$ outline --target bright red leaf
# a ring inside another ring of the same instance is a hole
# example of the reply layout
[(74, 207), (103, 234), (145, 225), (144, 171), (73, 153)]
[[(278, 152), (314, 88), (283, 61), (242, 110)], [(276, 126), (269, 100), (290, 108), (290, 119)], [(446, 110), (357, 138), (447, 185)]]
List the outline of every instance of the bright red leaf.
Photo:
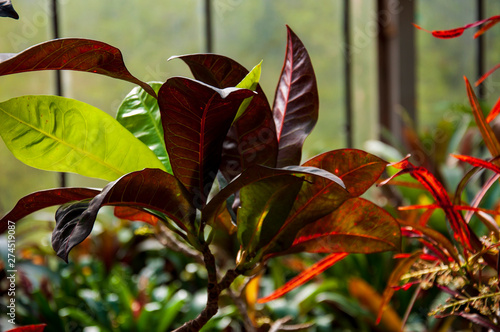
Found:
[(43, 332), (45, 328), (48, 325), (44, 324), (39, 324), (37, 325), (33, 325), (23, 326), (8, 330), (5, 332)]
[(258, 300), (257, 303), (265, 303), (276, 299), (284, 295), (295, 288), (303, 284), (324, 271), (346, 257), (349, 253), (333, 253), (328, 256), (310, 267), (288, 282), (277, 290), (271, 294), (265, 297)]
[(430, 31), (423, 28), (415, 24), (413, 25), (419, 29), (431, 33), (434, 37), (438, 38), (445, 39), (455, 38), (461, 36), (465, 30), (470, 28), (479, 26), (485, 23), (488, 23), (484, 27), (477, 32), (474, 37), (475, 38), (479, 36), (494, 25), (500, 21), (500, 15), (496, 15), (483, 20), (482, 20), (460, 27), (448, 30), (438, 30)]

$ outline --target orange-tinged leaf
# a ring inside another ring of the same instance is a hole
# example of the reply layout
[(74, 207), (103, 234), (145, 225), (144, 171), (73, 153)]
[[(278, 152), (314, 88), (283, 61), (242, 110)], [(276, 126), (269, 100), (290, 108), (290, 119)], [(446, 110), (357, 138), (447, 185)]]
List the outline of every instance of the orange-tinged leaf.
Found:
[(500, 64), (497, 64), (487, 72), (480, 77), (475, 83), (476, 88), (478, 86), (488, 77), (499, 68), (500, 68)]
[(255, 326), (257, 326), (255, 304), (257, 303), (260, 280), (263, 274), (259, 274), (252, 278), (247, 284), (244, 291), (245, 296), (247, 305), (247, 313), (250, 319)]
[(294, 253), (303, 251), (315, 253), (349, 252), (350, 253), (369, 253), (393, 250), (400, 250), (401, 235), (398, 222), (387, 212), (371, 202), (361, 198), (352, 198), (343, 203), (340, 208), (328, 215), (304, 227), (298, 234), (291, 248), (282, 254)]
[(478, 127), (484, 140), (485, 144), (493, 157), (500, 156), (500, 144), (493, 131), (489, 124), (487, 122), (484, 116), (476, 96), (467, 78), (463, 77), (466, 83), (468, 97), (471, 105), (476, 124)]
[[(376, 315), (382, 303), (382, 297), (372, 286), (363, 279), (354, 277), (348, 280), (348, 289), (351, 296), (356, 299), (373, 314)], [(388, 306), (384, 312), (380, 322), (385, 331), (389, 332), (393, 331), (396, 332), (400, 332), (402, 328), (402, 321), (398, 315), (392, 307)]]
[(140, 221), (145, 222), (151, 225), (155, 226), (160, 219), (150, 213), (138, 209), (125, 206), (116, 206), (114, 209), (114, 215), (118, 218), (134, 221)]
[(474, 34), (474, 38), (476, 38), (480, 36), (488, 30), (499, 22), (500, 22), (500, 18), (496, 17), (497, 18), (489, 18), (491, 19)]
[(304, 271), (277, 290), (268, 296), (260, 299), (256, 303), (265, 303), (276, 299), (284, 295), (295, 288), (303, 284), (324, 271), (339, 261), (345, 258), (349, 253), (335, 253), (330, 255), (318, 262), (312, 265), (311, 267)]
[(376, 323), (380, 323), (383, 314), (387, 306), (394, 293), (394, 287), (399, 286), (400, 280), (402, 276), (408, 272), (415, 261), (419, 258), (423, 251), (416, 251), (410, 256), (401, 260), (396, 267), (392, 272), (389, 278), (386, 288), (383, 293), (381, 302), (378, 313)]
[(500, 174), (500, 167), (490, 162), (477, 158), (469, 156), (459, 155), (452, 154), (452, 156), (459, 160), (466, 162), (472, 165), (472, 166), (484, 168), (494, 171), (496, 173)]
[(496, 118), (496, 117), (500, 112), (500, 97), (499, 97), (493, 108), (491, 110), (486, 119), (487, 122), (489, 123)]

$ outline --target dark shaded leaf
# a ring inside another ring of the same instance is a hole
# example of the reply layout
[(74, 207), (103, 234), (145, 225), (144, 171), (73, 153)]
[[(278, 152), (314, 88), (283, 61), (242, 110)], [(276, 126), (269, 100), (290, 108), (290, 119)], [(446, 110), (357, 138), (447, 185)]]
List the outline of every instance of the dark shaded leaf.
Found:
[(474, 324), (481, 326), (488, 329), (488, 331), (492, 331), (499, 332), (500, 330), (500, 326), (496, 325), (488, 319), (480, 315), (481, 314), (468, 313), (461, 311), (457, 311), (459, 312), (454, 313), (454, 315), (460, 316), (470, 321)]
[(68, 254), (72, 248), (87, 238), (91, 232), (94, 224), (94, 220), (83, 218), (83, 214), (89, 206), (91, 200), (87, 199), (79, 202), (68, 203), (61, 206), (57, 211), (55, 216), (56, 224), (52, 234), (52, 246), (58, 256), (68, 263)]
[[(150, 148), (164, 165), (168, 172), (172, 173), (171, 167), (165, 145), (160, 113), (157, 99), (153, 97), (140, 87), (136, 87), (126, 96), (119, 108), (116, 117), (117, 121), (132, 133), (137, 138)], [(157, 93), (163, 83), (150, 83), (153, 90)]]
[(345, 253), (333, 253), (320, 261), (316, 263), (307, 269), (278, 289), (271, 294), (263, 298), (258, 299), (257, 303), (264, 303), (269, 302), (278, 298), (284, 295), (295, 288), (303, 284), (332, 266), (339, 261), (345, 258), (349, 254)]
[(36, 324), (38, 325), (33, 325), (23, 326), (17, 327), (13, 329), (7, 330), (7, 332), (43, 332), (45, 328), (48, 325), (44, 324)]
[(116, 206), (114, 209), (114, 215), (118, 218), (134, 221), (140, 221), (145, 222), (152, 225), (156, 225), (160, 219), (152, 214), (141, 210), (136, 208), (133, 208), (125, 206)]
[[(233, 123), (224, 142), (220, 169), (226, 179), (231, 180), (245, 169), (255, 164), (275, 167), (278, 150), (275, 125), (269, 103), (262, 88), (258, 84), (255, 90), (257, 94), (252, 99), (244, 114)], [(174, 57), (183, 60), (189, 67), (196, 79), (216, 87), (223, 88), (237, 86), (249, 72), (241, 65), (228, 57), (212, 54), (197, 54)]]
[(32, 193), (19, 200), (14, 208), (3, 217), (0, 221), (0, 234), (7, 230), (9, 220), (10, 222), (15, 222), (28, 215), (39, 210), (52, 206), (64, 204), (73, 201), (78, 201), (94, 197), (101, 192), (98, 190), (86, 188), (59, 188), (55, 189), (45, 190)]
[(161, 88), (159, 92), (159, 104), (167, 149), (173, 172), (179, 180), (196, 198), (196, 207), (204, 206), (220, 164), (223, 142), (225, 138), (240, 104), (246, 98), (254, 94), (253, 91), (233, 88), (218, 89), (197, 81), (185, 78), (175, 77), (168, 80)]
[(266, 244), (279, 230), (285, 221), (304, 180), (301, 178), (290, 175), (279, 175), (252, 183), (242, 188), (240, 192), (240, 196), (241, 204), (237, 214), (238, 238), (243, 249), (252, 252), (257, 251), (262, 246)]
[(18, 73), (45, 70), (71, 70), (96, 73), (131, 82), (140, 86), (154, 97), (156, 97), (154, 90), (146, 83), (132, 76), (125, 66), (122, 55), (119, 49), (105, 43), (93, 40), (74, 38), (63, 38), (45, 42), (31, 47), (25, 50), (13, 57), (0, 63), (0, 76)]
[(362, 195), (367, 189), (371, 187), (385, 170), (387, 162), (373, 155), (361, 150), (351, 149), (341, 149), (327, 152), (314, 157), (303, 164), (303, 166), (317, 167), (328, 171), (333, 174), (341, 178), (352, 197), (356, 197)]
[(300, 164), (302, 147), (306, 138), (312, 130), (317, 121), (318, 117), (319, 102), (316, 79), (310, 58), (306, 49), (300, 40), (291, 29), (287, 25), (287, 42), (285, 59), (280, 78), (276, 91), (273, 109), (273, 115), (276, 127), (277, 137), (279, 145), (277, 167)]
[(0, 17), (9, 17), (15, 19), (19, 19), (19, 15), (18, 14), (13, 7), (11, 0), (0, 0)]
[(325, 253), (339, 252), (354, 253), (370, 253), (393, 250), (400, 250), (401, 235), (398, 223), (388, 212), (374, 204), (362, 198), (353, 198), (344, 202), (338, 209), (326, 216), (314, 222), (307, 225), (300, 230), (292, 246), (284, 254), (300, 252)]
[(242, 188), (250, 184), (264, 179), (282, 175), (286, 175), (305, 176), (306, 181), (310, 182), (311, 186), (315, 182), (321, 182), (321, 186), (328, 187), (329, 191), (333, 194), (345, 196), (344, 200), (348, 198), (348, 194), (344, 187), (343, 182), (336, 176), (324, 170), (311, 167), (291, 166), (284, 168), (276, 169), (258, 165), (253, 165), (237, 177), (210, 200), (202, 212), (202, 223), (207, 224), (211, 224), (221, 207), (229, 197)]
[[(165, 214), (176, 223), (179, 228), (186, 230), (190, 229), (194, 220), (195, 210), (192, 205), (192, 197), (174, 176), (159, 169), (143, 169), (145, 170), (130, 173), (113, 182), (109, 183), (98, 195), (91, 200), (87, 208), (82, 211), (80, 205), (75, 207), (80, 214), (74, 217), (72, 211), (61, 210), (61, 218), (69, 213), (72, 218), (64, 217), (65, 223), (70, 222), (69, 226), (58, 221), (56, 225), (56, 230), (59, 235), (57, 239), (58, 248), (58, 256), (66, 260), (70, 250), (76, 245), (85, 239), (90, 233), (100, 208), (105, 205), (119, 205), (138, 208), (148, 208)], [(74, 228), (73, 232), (68, 232), (68, 227)]]

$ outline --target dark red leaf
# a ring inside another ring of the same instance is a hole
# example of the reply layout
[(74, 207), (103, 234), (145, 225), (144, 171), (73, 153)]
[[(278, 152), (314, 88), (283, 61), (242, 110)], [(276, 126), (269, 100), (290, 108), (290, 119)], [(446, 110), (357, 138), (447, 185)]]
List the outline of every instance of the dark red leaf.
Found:
[(150, 213), (143, 211), (139, 209), (125, 206), (116, 206), (114, 210), (114, 215), (118, 218), (134, 221), (140, 221), (145, 222), (154, 226), (160, 219)]
[(47, 190), (39, 191), (28, 195), (19, 200), (15, 207), (0, 220), (0, 234), (7, 230), (9, 220), (10, 222), (15, 222), (28, 215), (39, 210), (52, 206), (64, 204), (73, 201), (78, 201), (96, 196), (101, 191), (87, 188), (58, 188)]
[(5, 332), (43, 332), (45, 328), (48, 325), (44, 324), (39, 324), (37, 325), (33, 325), (23, 326), (8, 330)]
[(284, 254), (306, 251), (306, 252), (319, 253), (346, 252), (351, 253), (369, 253), (393, 250), (400, 250), (401, 234), (399, 224), (388, 212), (374, 204), (362, 198), (352, 198), (343, 203), (338, 209), (326, 216), (314, 222), (307, 225), (299, 231), (292, 246)]
[(99, 210), (104, 205), (128, 206), (138, 208), (148, 208), (165, 214), (177, 224), (183, 230), (191, 229), (195, 214), (192, 197), (178, 180), (170, 174), (158, 169), (143, 169), (145, 170), (130, 173), (107, 185), (100, 194), (96, 196), (88, 203), (83, 202), (60, 208), (60, 220), (56, 214), (56, 228), (53, 234), (53, 246), (59, 256), (66, 261), (70, 250), (85, 239), (90, 234)]
[(265, 303), (276, 299), (284, 295), (295, 288), (303, 284), (332, 266), (339, 261), (345, 258), (349, 254), (345, 253), (333, 253), (310, 267), (288, 282), (277, 290), (271, 294), (263, 298), (258, 299), (257, 303)]
[(377, 157), (361, 150), (351, 149), (341, 149), (327, 152), (314, 157), (303, 164), (303, 166), (308, 166), (320, 168), (326, 170), (335, 175), (341, 178), (352, 197), (356, 197), (362, 195), (368, 188), (372, 186), (384, 171), (388, 163)]
[(301, 152), (303, 144), (306, 138), (312, 130), (318, 119), (319, 100), (316, 79), (312, 64), (307, 51), (303, 44), (291, 29), (287, 25), (287, 42), (285, 59), (280, 78), (276, 91), (273, 109), (273, 113), (276, 129), (279, 148), (278, 154), (277, 167), (281, 167), (291, 165), (298, 165), (301, 160)]
[(119, 49), (105, 43), (93, 40), (74, 38), (63, 38), (45, 42), (31, 47), (0, 63), (0, 76), (18, 73), (45, 70), (71, 70), (96, 73), (131, 82), (140, 86), (151, 95), (156, 98), (156, 94), (152, 88), (146, 83), (132, 76), (125, 66), (122, 55)]
[[(231, 127), (224, 142), (220, 170), (229, 181), (251, 165), (258, 164), (275, 168), (278, 149), (278, 145), (276, 137), (276, 131), (270, 106), (264, 93), (259, 84), (256, 89), (257, 94), (252, 100), (245, 112)], [(213, 54), (197, 54), (172, 57), (182, 59), (188, 65), (196, 79), (213, 86), (220, 88), (234, 87), (248, 74), (248, 70), (234, 60), (224, 56)]]
[(179, 180), (196, 198), (196, 206), (200, 208), (204, 206), (220, 164), (223, 143), (235, 115), (242, 101), (255, 93), (249, 90), (232, 88), (220, 89), (212, 87), (198, 81), (180, 77), (169, 78), (159, 91), (159, 104), (164, 132), (166, 146), (174, 174)]
[(438, 30), (430, 31), (426, 30), (415, 24), (413, 25), (417, 28), (431, 33), (434, 37), (444, 39), (455, 38), (461, 36), (465, 30), (470, 28), (479, 26), (485, 23), (488, 23), (484, 29), (484, 27), (476, 33), (475, 38), (482, 34), (485, 31), (490, 28), (500, 20), (500, 15), (496, 15), (485, 19), (481, 20), (464, 26), (448, 30)]

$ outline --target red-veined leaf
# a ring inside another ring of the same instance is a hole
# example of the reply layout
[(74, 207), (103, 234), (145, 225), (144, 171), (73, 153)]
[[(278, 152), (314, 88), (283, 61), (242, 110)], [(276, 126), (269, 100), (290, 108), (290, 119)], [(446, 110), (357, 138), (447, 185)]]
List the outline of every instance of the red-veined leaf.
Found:
[(125, 206), (116, 206), (114, 209), (114, 214), (117, 218), (129, 220), (134, 221), (140, 221), (145, 222), (153, 226), (157, 224), (160, 219), (150, 213), (143, 211), (139, 209)]
[[(233, 123), (224, 142), (220, 169), (227, 180), (231, 180), (251, 165), (258, 164), (275, 168), (278, 149), (278, 145), (276, 137), (276, 131), (270, 106), (263, 90), (258, 84), (256, 88), (257, 95), (253, 96), (251, 101), (243, 115)], [(248, 70), (234, 60), (224, 56), (213, 54), (195, 54), (172, 57), (181, 59), (187, 64), (196, 79), (213, 86), (220, 88), (234, 87), (248, 74)]]
[(33, 46), (0, 63), (0, 76), (18, 73), (45, 70), (71, 70), (95, 73), (100, 74), (134, 83), (140, 86), (151, 95), (156, 98), (156, 94), (152, 88), (146, 83), (134, 77), (127, 69), (123, 61), (122, 55), (119, 49), (105, 43), (98, 41), (86, 39), (72, 38), (63, 38), (49, 41)]
[(395, 290), (394, 287), (398, 287), (400, 283), (401, 277), (408, 272), (415, 261), (419, 258), (422, 253), (421, 251), (415, 251), (410, 257), (404, 258), (398, 263), (396, 267), (392, 272), (388, 280), (387, 285), (382, 295), (382, 300), (377, 317), (376, 323), (378, 324), (380, 322), (383, 313), (385, 309), (393, 295)]
[(23, 326), (17, 327), (6, 331), (9, 332), (43, 332), (45, 328), (48, 325), (44, 324), (36, 324), (38, 325), (33, 325)]
[(431, 33), (434, 37), (444, 39), (455, 38), (461, 36), (465, 30), (470, 28), (479, 26), (485, 23), (489, 23), (487, 25), (478, 31), (474, 37), (475, 38), (482, 34), (485, 31), (490, 28), (500, 20), (500, 15), (496, 15), (473, 23), (468, 24), (464, 26), (448, 30), (438, 30), (430, 31), (423, 28), (415, 24), (412, 25), (419, 29)]
[[(328, 192), (333, 195), (337, 195), (342, 202), (348, 198), (348, 194), (341, 179), (327, 171), (312, 167), (291, 166), (283, 168), (271, 168), (259, 165), (253, 165), (233, 180), (210, 200), (206, 206), (202, 211), (202, 224), (212, 224), (214, 219), (221, 207), (229, 197), (245, 186), (258, 181), (268, 178), (287, 174), (288, 175), (304, 176), (311, 186), (321, 186), (328, 188)], [(337, 202), (333, 200), (325, 203), (333, 204)]]
[(19, 200), (14, 208), (3, 217), (0, 221), (0, 233), (3, 233), (8, 227), (8, 222), (15, 222), (28, 215), (39, 210), (49, 207), (64, 204), (73, 201), (79, 201), (85, 199), (92, 198), (99, 194), (101, 190), (97, 190), (88, 188), (59, 188), (55, 189), (45, 190), (32, 193)]
[(466, 85), (469, 101), (471, 105), (476, 124), (480, 131), (485, 144), (493, 157), (500, 156), (500, 144), (493, 131), (490, 125), (486, 121), (476, 96), (467, 78), (465, 76), (464, 78)]
[(337, 252), (360, 253), (369, 253), (393, 250), (400, 250), (401, 235), (399, 225), (397, 222), (388, 212), (367, 200), (360, 198), (353, 198), (344, 202), (338, 209), (326, 216), (314, 222), (307, 225), (299, 231), (291, 247), (287, 251), (279, 254), (285, 254), (305, 251), (315, 253), (328, 253)]
[(362, 195), (368, 188), (372, 186), (384, 171), (388, 163), (377, 157), (361, 150), (351, 149), (341, 149), (327, 152), (314, 157), (302, 165), (324, 169), (341, 178), (352, 197), (356, 197)]
[(257, 303), (265, 303), (276, 299), (284, 295), (295, 288), (303, 284), (324, 271), (346, 257), (349, 253), (333, 253), (310, 267), (288, 282), (277, 290), (271, 294), (265, 297), (258, 300)]
[(280, 78), (276, 91), (273, 107), (273, 113), (279, 147), (277, 164), (277, 168), (290, 165), (298, 165), (301, 160), (301, 152), (303, 144), (306, 138), (312, 130), (317, 121), (318, 117), (319, 102), (316, 79), (310, 58), (304, 45), (291, 29), (287, 25), (287, 42), (285, 59)]
[(56, 227), (53, 232), (52, 243), (58, 255), (66, 261), (70, 250), (85, 239), (91, 233), (99, 209), (105, 205), (125, 206), (151, 209), (165, 214), (176, 223), (179, 228), (186, 230), (191, 229), (195, 214), (195, 210), (192, 204), (192, 197), (178, 180), (170, 174), (158, 169), (143, 169), (145, 170), (130, 173), (107, 185), (102, 191), (89, 202), (82, 202), (75, 204), (61, 207), (56, 215)]
[(500, 68), (500, 64), (498, 64), (489, 70), (484, 74), (475, 82), (475, 86), (477, 87), (478, 86), (487, 78), (494, 72), (499, 68)]
[(177, 178), (196, 198), (196, 206), (200, 208), (204, 206), (220, 165), (223, 143), (236, 113), (242, 101), (246, 98), (255, 94), (251, 90), (228, 88), (222, 90), (188, 78), (176, 77), (168, 79), (159, 91), (159, 104), (167, 149), (173, 172)]
[(445, 213), (452, 229), (455, 237), (464, 247), (469, 249), (472, 248), (471, 241), (471, 235), (468, 226), (463, 217), (454, 207), (448, 194), (442, 184), (436, 179), (434, 175), (424, 168), (415, 166), (408, 160), (409, 156), (408, 156), (401, 161), (390, 165), (401, 170), (390, 178), (380, 184), (388, 183), (394, 177), (404, 174), (409, 174), (422, 184), (433, 197)]

